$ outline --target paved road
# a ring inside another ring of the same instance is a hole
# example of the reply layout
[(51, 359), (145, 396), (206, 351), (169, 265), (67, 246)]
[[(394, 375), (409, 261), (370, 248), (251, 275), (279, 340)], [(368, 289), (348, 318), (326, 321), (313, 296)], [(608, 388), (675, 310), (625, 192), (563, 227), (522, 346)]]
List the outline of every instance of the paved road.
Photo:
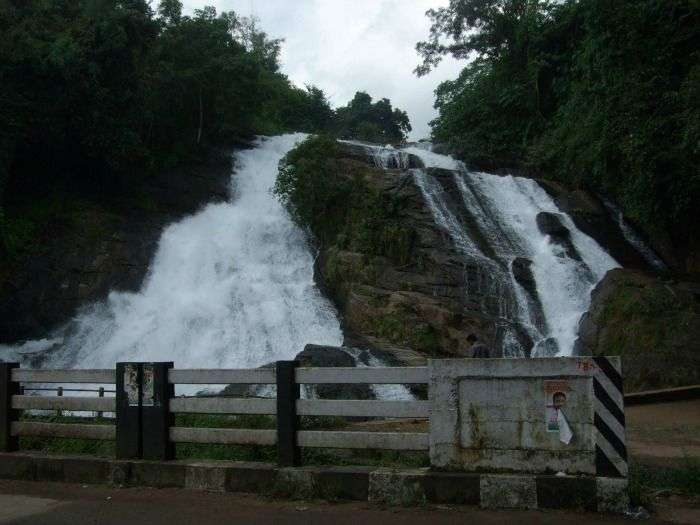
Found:
[[(338, 504), (267, 500), (259, 497), (229, 494), (208, 493), (181, 489), (114, 489), (106, 487), (59, 483), (0, 481), (0, 523), (50, 525), (76, 525), (147, 524), (151, 525), (284, 524), (382, 525), (405, 524), (511, 524), (516, 523), (546, 525), (563, 524), (630, 524), (629, 520), (619, 517), (561, 512), (484, 511), (473, 507), (448, 506), (403, 509), (385, 509), (366, 503), (348, 503)], [(672, 523), (664, 520), (647, 520), (644, 525)]]

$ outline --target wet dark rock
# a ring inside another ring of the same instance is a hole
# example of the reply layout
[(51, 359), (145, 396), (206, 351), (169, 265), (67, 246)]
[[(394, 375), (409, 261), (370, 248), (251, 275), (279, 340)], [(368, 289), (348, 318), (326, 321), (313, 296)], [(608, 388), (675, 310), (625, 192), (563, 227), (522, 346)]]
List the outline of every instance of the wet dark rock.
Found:
[(617, 220), (605, 206), (599, 197), (586, 190), (580, 189), (571, 190), (558, 183), (550, 181), (538, 180), (539, 184), (554, 200), (560, 210), (568, 214), (578, 229), (592, 238), (604, 249), (621, 265), (626, 268), (645, 270), (653, 270), (641, 254), (625, 238), (618, 224)]
[(522, 285), (525, 290), (533, 296), (537, 296), (536, 283), (531, 268), (532, 264), (532, 260), (522, 257), (516, 257), (512, 262), (512, 270), (515, 280)]
[(548, 212), (540, 212), (536, 218), (537, 225), (540, 231), (545, 235), (549, 235), (558, 239), (564, 239), (569, 238), (570, 234), (569, 230), (563, 225), (561, 216), (557, 214)]
[(541, 233), (549, 236), (552, 242), (558, 245), (564, 250), (564, 254), (570, 258), (579, 261), (583, 260), (573, 244), (570, 237), (570, 232), (567, 227), (562, 224), (562, 216), (558, 214), (547, 212), (540, 212), (536, 217), (537, 225)]
[[(302, 352), (295, 357), (301, 367), (346, 367), (353, 368), (357, 366), (355, 358), (343, 348), (311, 344), (307, 344)], [(373, 399), (375, 395), (370, 386), (365, 384), (321, 384), (312, 386), (315, 397), (327, 399)]]
[(494, 357), (499, 357), (501, 356), (496, 356), (494, 351), (483, 343), (477, 343), (469, 349), (469, 357), (477, 359), (489, 358)]

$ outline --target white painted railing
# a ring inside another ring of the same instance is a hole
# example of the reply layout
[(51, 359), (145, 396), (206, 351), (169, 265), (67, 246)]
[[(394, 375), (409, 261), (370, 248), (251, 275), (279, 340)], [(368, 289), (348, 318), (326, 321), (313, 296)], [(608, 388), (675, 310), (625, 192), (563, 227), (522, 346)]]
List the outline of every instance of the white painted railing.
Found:
[[(115, 425), (43, 422), (17, 419), (17, 412), (38, 410), (104, 413), (118, 413), (119, 404), (116, 397), (62, 396), (64, 387), (50, 387), (51, 384), (67, 384), (112, 385), (117, 382), (116, 370), (91, 370), (34, 370), (13, 368), (8, 371), (9, 380), (16, 388), (11, 392), (9, 408), (16, 413), (8, 424), (12, 437), (41, 437), (115, 440), (118, 431)], [(291, 406), (295, 416), (326, 416), (372, 418), (427, 418), (430, 411), (428, 401), (297, 399)], [(392, 432), (295, 430), (297, 447), (406, 450), (428, 450), (428, 435), (423, 433)], [(295, 385), (334, 384), (423, 384), (428, 382), (427, 367), (383, 367), (379, 368), (296, 368), (293, 375)], [(164, 403), (169, 414), (240, 415), (278, 415), (279, 400), (273, 398), (208, 396), (176, 397), (171, 395)], [(278, 382), (275, 368), (243, 369), (171, 369), (167, 370), (167, 383), (171, 393), (176, 385), (274, 385)], [(278, 429), (198, 428), (171, 425), (167, 429), (167, 438), (172, 443), (200, 443), (268, 446), (278, 444)], [(66, 391), (98, 391), (90, 388), (67, 388)], [(27, 395), (26, 390), (42, 390), (42, 395)], [(44, 395), (56, 390), (60, 395)]]

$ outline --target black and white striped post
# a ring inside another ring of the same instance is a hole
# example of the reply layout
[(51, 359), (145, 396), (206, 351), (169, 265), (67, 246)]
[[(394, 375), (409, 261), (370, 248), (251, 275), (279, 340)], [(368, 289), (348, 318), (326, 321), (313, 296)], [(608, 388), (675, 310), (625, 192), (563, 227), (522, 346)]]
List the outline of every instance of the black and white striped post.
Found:
[(596, 366), (593, 376), (594, 406), (594, 424), (596, 431), (596, 444), (595, 451), (596, 471), (598, 476), (611, 477), (627, 477), (628, 471), (627, 454), (625, 436), (625, 422), (623, 384), (619, 358), (612, 361), (606, 357), (596, 357), (592, 359)]
[(300, 453), (297, 443), (298, 418), (296, 411), (296, 402), (300, 397), (300, 385), (296, 382), (295, 371), (299, 364), (299, 361), (276, 361), (276, 380), (277, 392), (276, 396), (278, 466), (297, 466), (300, 462)]
[(0, 452), (10, 452), (18, 450), (18, 437), (12, 435), (12, 423), (18, 420), (19, 411), (12, 408), (12, 395), (19, 395), (20, 389), (19, 383), (12, 380), (12, 369), (19, 369), (19, 363), (14, 363), (0, 362)]

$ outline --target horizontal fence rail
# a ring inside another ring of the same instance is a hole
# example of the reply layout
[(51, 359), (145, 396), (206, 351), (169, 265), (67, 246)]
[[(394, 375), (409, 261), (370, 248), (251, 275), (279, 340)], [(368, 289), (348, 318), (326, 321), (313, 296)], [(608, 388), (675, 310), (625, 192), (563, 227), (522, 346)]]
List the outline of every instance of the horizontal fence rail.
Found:
[(296, 401), (297, 415), (322, 416), (368, 417), (411, 418), (427, 418), (429, 414), (429, 401), (392, 401), (370, 400), (332, 400), (304, 399)]
[(68, 370), (50, 369), (36, 370), (16, 368), (12, 370), (11, 381), (26, 383), (80, 383), (113, 384), (116, 380), (116, 374), (114, 370), (96, 369), (72, 369)]
[(332, 368), (296, 368), (296, 382), (300, 384), (423, 384), (428, 383), (429, 379), (427, 367), (388, 367), (366, 368), (344, 367), (336, 367)]
[(66, 424), (62, 423), (48, 423), (21, 421), (12, 423), (11, 430), (13, 436), (24, 437), (42, 437), (65, 438), (89, 439), (98, 440), (114, 440), (116, 435), (115, 425)]
[(277, 442), (277, 435), (276, 430), (242, 429), (210, 428), (171, 427), (169, 433), (170, 440), (175, 443), (186, 443), (254, 445), (275, 445)]
[(14, 395), (12, 398), (12, 408), (22, 410), (57, 410), (80, 411), (103, 412), (114, 412), (116, 408), (115, 398), (85, 397), (32, 396), (20, 395)]
[(174, 384), (274, 384), (276, 381), (275, 369), (265, 368), (263, 369), (171, 369), (168, 374), (168, 382)]
[(241, 399), (237, 398), (215, 397), (187, 397), (185, 398), (172, 398), (169, 402), (169, 408), (171, 412), (180, 413), (215, 414), (242, 414), (265, 415), (272, 415), (276, 414), (276, 401), (273, 399), (245, 398)]
[(424, 433), (397, 433), (340, 431), (298, 431), (297, 436), (297, 442), (300, 447), (321, 448), (377, 449), (392, 450), (407, 450), (420, 451), (429, 449), (428, 434)]

